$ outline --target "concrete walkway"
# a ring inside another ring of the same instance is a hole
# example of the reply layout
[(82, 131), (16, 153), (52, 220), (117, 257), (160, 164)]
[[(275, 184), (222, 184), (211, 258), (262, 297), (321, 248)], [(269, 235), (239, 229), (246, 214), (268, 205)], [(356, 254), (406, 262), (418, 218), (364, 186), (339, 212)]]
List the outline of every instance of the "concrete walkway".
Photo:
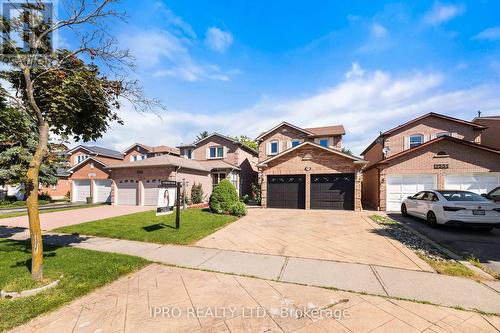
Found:
[[(40, 216), (41, 226), (42, 230), (50, 230), (61, 227), (113, 217), (135, 213), (152, 209), (152, 207), (138, 206), (117, 206), (103, 205), (105, 206), (100, 206), (71, 210), (67, 210), (41, 214)], [(28, 215), (14, 217), (1, 219), (0, 220), (0, 226), (27, 228), (28, 226)]]
[[(272, 280), (316, 286), (336, 288), (344, 290), (429, 302), (446, 306), (456, 306), (468, 309), (475, 309), (489, 313), (500, 313), (500, 281), (478, 282), (464, 278), (446, 276), (433, 273), (381, 266), (291, 257), (187, 246), (164, 245), (106, 238), (56, 234), (45, 234), (44, 243), (82, 248), (107, 252), (113, 252), (137, 256), (161, 263), (189, 268), (244, 275)], [(21, 240), (29, 239), (28, 231), (22, 229), (0, 228), (0, 237)]]

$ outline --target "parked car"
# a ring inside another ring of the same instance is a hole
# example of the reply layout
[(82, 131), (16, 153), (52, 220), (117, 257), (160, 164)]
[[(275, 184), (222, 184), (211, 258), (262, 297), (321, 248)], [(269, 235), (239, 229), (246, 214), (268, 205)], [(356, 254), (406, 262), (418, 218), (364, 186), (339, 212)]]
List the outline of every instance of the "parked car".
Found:
[(482, 196), (492, 201), (496, 202), (500, 202), (500, 187), (498, 187), (494, 189), (493, 190), (486, 194), (482, 194)]
[(408, 197), (401, 205), (401, 211), (403, 216), (411, 215), (420, 218), (425, 219), (431, 227), (435, 227), (441, 224), (447, 225), (470, 226), (485, 228), (490, 230), (495, 227), (500, 227), (500, 205), (490, 201), (482, 196), (468, 191), (442, 190), (420, 191), (413, 196)]

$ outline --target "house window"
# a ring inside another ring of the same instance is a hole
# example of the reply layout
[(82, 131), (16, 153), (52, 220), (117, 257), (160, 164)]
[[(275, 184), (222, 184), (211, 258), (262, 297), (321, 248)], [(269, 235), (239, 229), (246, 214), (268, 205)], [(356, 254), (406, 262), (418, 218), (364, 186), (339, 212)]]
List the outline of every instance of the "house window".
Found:
[(82, 162), (88, 158), (90, 157), (87, 155), (78, 155), (77, 158), (77, 164), (81, 163)]
[(419, 134), (415, 135), (410, 136), (409, 140), (409, 147), (412, 148), (416, 147), (422, 144), (423, 142), (423, 135)]
[(225, 173), (213, 173), (212, 176), (213, 187), (214, 187), (227, 177)]
[(442, 133), (438, 133), (437, 132), (436, 137), (449, 136), (450, 136), (450, 133), (448, 132), (440, 132)]
[(209, 157), (214, 159), (217, 158), (223, 158), (224, 156), (224, 148), (221, 146), (218, 146), (214, 147), (210, 147), (209, 150)]
[(147, 155), (145, 154), (141, 154), (143, 155), (136, 155), (130, 156), (130, 160), (131, 162), (135, 161), (139, 161), (147, 158)]
[(190, 149), (186, 149), (185, 152), (185, 157), (188, 159), (192, 159), (192, 151), (194, 150)]
[(279, 150), (279, 142), (277, 141), (271, 141), (269, 145), (269, 153), (270, 155), (274, 155), (278, 154)]
[(300, 145), (301, 141), (297, 139), (293, 139), (295, 140), (292, 140), (291, 145), (292, 147), (296, 147), (296, 146)]
[(319, 144), (324, 147), (328, 147), (328, 138), (323, 138), (319, 140)]
[(238, 174), (234, 173), (231, 173), (231, 182), (233, 185), (237, 190), (238, 192)]

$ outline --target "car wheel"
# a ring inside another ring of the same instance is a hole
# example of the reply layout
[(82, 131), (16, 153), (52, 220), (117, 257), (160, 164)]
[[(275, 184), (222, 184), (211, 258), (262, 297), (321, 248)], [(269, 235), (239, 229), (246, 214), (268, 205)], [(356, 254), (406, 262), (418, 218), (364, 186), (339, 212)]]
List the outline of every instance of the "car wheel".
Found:
[(405, 204), (402, 204), (401, 206), (401, 210), (402, 216), (406, 217), (407, 216), (408, 216), (407, 208)]
[(438, 224), (437, 225), (437, 220), (434, 212), (430, 211), (427, 214), (427, 221), (430, 227), (435, 228), (436, 228)]

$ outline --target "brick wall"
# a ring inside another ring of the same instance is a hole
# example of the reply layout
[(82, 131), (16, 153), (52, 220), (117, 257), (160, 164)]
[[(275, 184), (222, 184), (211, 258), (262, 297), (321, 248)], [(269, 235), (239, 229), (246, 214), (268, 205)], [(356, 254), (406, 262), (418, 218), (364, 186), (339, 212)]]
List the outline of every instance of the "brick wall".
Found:
[(192, 159), (197, 160), (207, 160), (207, 148), (214, 146), (221, 146), (226, 147), (225, 156), (222, 160), (226, 162), (234, 165), (238, 165), (238, 158), (237, 154), (238, 146), (232, 142), (226, 139), (222, 138), (218, 136), (213, 136), (208, 138), (195, 148), (193, 151)]
[(490, 147), (500, 150), (500, 119), (477, 118), (473, 121), (478, 124), (483, 125), (489, 127), (481, 134), (481, 144)]
[(59, 178), (57, 183), (55, 187), (55, 189), (50, 186), (43, 186), (39, 191), (40, 194), (45, 193), (49, 194), (53, 199), (61, 199), (65, 197), (70, 191), (71, 193), (71, 181), (67, 178)]
[[(319, 148), (307, 145), (279, 157), (268, 163), (268, 167), (262, 169), (261, 175), (262, 201), (262, 205), (266, 208), (267, 200), (267, 175), (277, 175), (281, 174), (296, 175), (306, 175), (306, 209), (310, 208), (310, 174), (333, 173), (355, 173), (360, 170), (361, 165), (354, 164), (353, 160)], [(355, 178), (355, 210), (361, 210), (361, 180), (358, 174)]]
[(377, 209), (379, 205), (378, 195), (379, 191), (379, 177), (377, 168), (373, 168), (363, 173), (362, 194), (362, 200), (363, 208), (368, 208)]
[(297, 139), (307, 141), (313, 141), (308, 139), (306, 134), (291, 127), (284, 125), (271, 132), (266, 135), (259, 144), (259, 150), (258, 161), (261, 162), (272, 156), (267, 155), (266, 150), (267, 144), (271, 141), (278, 140), (280, 145), (279, 152), (286, 150), (288, 146), (287, 142), (293, 139)]

